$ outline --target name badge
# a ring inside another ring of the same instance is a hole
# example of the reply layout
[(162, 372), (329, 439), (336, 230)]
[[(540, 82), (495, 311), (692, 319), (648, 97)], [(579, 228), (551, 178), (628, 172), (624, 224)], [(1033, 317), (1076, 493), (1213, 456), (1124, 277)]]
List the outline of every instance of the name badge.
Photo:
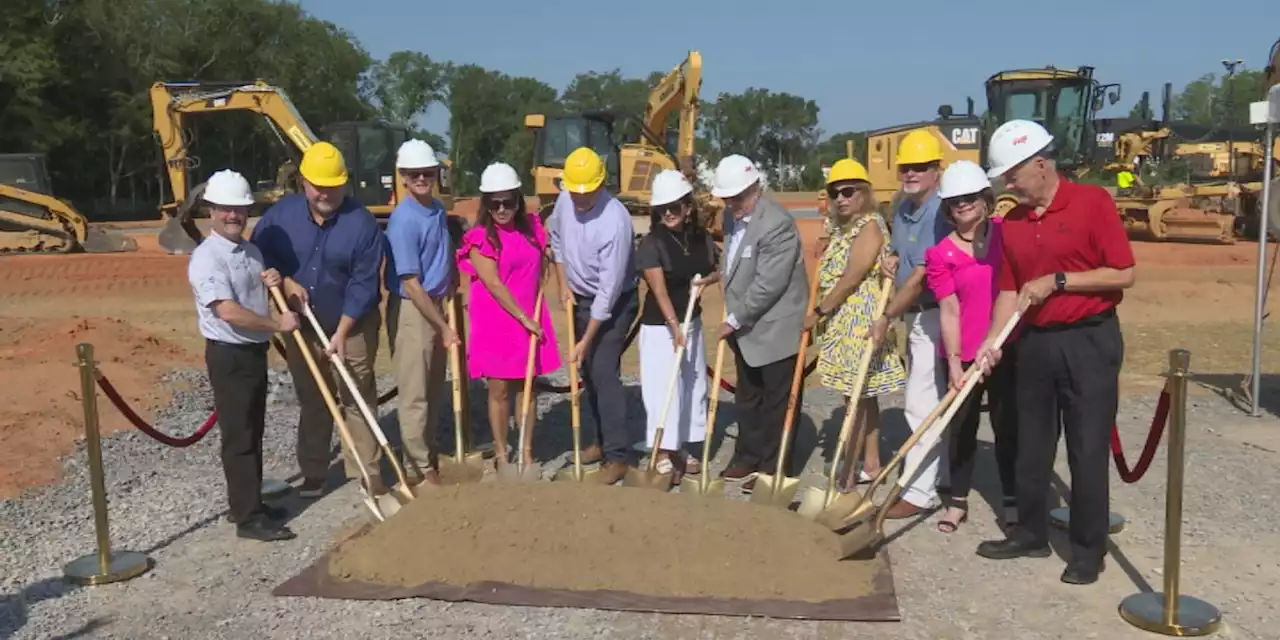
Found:
[(752, 246), (748, 246), (743, 248), (741, 257), (744, 259), (751, 258), (752, 256)]

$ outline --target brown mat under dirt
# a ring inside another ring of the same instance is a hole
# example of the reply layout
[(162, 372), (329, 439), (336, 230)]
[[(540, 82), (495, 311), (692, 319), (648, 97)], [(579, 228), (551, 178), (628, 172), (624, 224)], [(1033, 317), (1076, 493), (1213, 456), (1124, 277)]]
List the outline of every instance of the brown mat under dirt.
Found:
[[(463, 587), (436, 582), (407, 587), (340, 579), (330, 574), (329, 564), (335, 551), (327, 552), (311, 565), (273, 590), (272, 595), (362, 600), (388, 600), (423, 598), (453, 602), (472, 602), (501, 605), (596, 609), (618, 611), (767, 617), (785, 619), (848, 621), (901, 621), (887, 549), (881, 550), (872, 562), (876, 565), (871, 583), (871, 592), (861, 597), (820, 602), (706, 597), (663, 597), (608, 590), (578, 591), (559, 589), (525, 587), (497, 582), (482, 582)], [(341, 545), (355, 540), (369, 533), (373, 526), (367, 524)]]

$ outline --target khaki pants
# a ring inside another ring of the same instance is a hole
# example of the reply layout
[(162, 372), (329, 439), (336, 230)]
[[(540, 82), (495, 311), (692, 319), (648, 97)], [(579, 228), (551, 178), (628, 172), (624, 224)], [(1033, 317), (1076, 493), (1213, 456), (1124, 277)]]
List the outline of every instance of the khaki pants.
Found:
[[(327, 476), (334, 425), (330, 412), (296, 343), (291, 339), (286, 341), (288, 366), (291, 372), (301, 409), (297, 440), (297, 455), (302, 474), (309, 479), (322, 479)], [(378, 482), (381, 451), (357, 404), (323, 352), (322, 343), (309, 327), (301, 331), (311, 349), (312, 355), (330, 390), (340, 390), (334, 397), (340, 402), (342, 414), (358, 456), (372, 480)], [(347, 337), (345, 365), (370, 409), (376, 411), (377, 392), (374, 370), (381, 319), (375, 310), (357, 322)], [(353, 479), (360, 477), (360, 468), (345, 445), (342, 449), (346, 476)]]
[[(444, 401), (443, 390), (447, 365), (447, 354), (437, 330), (409, 300), (392, 294), (387, 305), (387, 321), (393, 364), (398, 387), (398, 406), (399, 422), (408, 473), (413, 473), (416, 466), (417, 476), (437, 467), (438, 449), (436, 439), (439, 423), (440, 409)], [(441, 301), (430, 300), (447, 317)]]

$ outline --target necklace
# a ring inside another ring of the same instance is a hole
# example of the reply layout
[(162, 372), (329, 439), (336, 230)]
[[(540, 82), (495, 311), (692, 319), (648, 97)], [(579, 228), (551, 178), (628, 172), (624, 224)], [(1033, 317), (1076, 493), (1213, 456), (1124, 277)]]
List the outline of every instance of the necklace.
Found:
[(688, 243), (682, 240), (679, 234), (673, 232), (669, 234), (672, 238), (681, 248), (685, 256), (689, 256), (689, 248)]

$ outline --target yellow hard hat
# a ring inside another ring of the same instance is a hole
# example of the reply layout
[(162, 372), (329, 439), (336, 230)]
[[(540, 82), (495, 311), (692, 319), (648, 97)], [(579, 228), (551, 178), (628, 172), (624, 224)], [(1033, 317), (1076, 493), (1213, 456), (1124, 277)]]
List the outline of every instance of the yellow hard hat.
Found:
[(306, 180), (319, 187), (335, 187), (345, 185), (348, 179), (348, 174), (342, 154), (335, 146), (327, 142), (318, 142), (310, 147), (304, 152), (299, 169), (300, 173)]
[(845, 158), (839, 160), (833, 164), (829, 171), (826, 182), (827, 186), (837, 182), (856, 180), (866, 182), (870, 182), (867, 170), (862, 164), (853, 159)]
[(561, 180), (563, 188), (571, 192), (582, 194), (591, 192), (598, 188), (604, 181), (606, 176), (606, 167), (600, 156), (588, 147), (578, 147), (566, 158)]
[(896, 157), (896, 165), (902, 165), (923, 164), (941, 161), (943, 157), (943, 152), (938, 138), (925, 129), (917, 129), (906, 135), (899, 144)]

